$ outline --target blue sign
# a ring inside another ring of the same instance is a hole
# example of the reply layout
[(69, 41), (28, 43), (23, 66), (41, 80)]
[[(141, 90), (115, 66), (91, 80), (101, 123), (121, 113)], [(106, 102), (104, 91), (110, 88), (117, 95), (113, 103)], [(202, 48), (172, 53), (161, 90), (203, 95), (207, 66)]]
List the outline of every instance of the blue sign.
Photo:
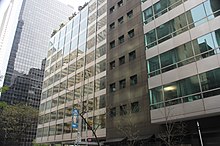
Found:
[(79, 110), (77, 109), (73, 109), (72, 112), (73, 120), (72, 124), (72, 128), (78, 129), (76, 128), (78, 128), (78, 124), (79, 120), (78, 122), (79, 114)]
[(78, 124), (76, 123), (72, 123), (72, 128), (78, 128)]
[(73, 109), (72, 112), (72, 116), (78, 116), (79, 114), (79, 113), (78, 109)]

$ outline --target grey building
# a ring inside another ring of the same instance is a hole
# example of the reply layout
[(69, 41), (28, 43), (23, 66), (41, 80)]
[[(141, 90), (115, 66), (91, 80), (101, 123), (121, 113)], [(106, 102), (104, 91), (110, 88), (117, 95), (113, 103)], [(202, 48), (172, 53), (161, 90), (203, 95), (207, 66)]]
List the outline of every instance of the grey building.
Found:
[[(54, 28), (58, 27), (63, 21), (67, 21), (69, 16), (73, 13), (73, 9), (70, 7), (59, 2), (55, 0), (23, 0), (20, 12), (16, 30), (11, 50), (9, 60), (6, 64), (7, 64), (7, 68), (4, 81), (4, 86), (9, 86), (10, 89), (5, 93), (1, 95), (0, 100), (12, 104), (22, 102), (37, 108), (39, 107), (41, 95), (44, 72), (46, 54), (47, 54), (48, 43), (50, 39), (50, 35)], [(27, 136), (25, 136), (23, 145), (30, 145), (35, 137), (36, 133), (36, 125), (27, 131)]]
[(184, 121), (188, 126), (188, 130), (189, 134), (186, 138), (185, 143), (192, 145), (200, 145), (199, 134), (197, 130), (197, 122), (199, 122), (202, 135), (202, 140), (205, 146), (216, 146), (220, 144), (219, 138), (220, 134), (220, 128), (218, 122), (220, 118), (220, 104), (219, 100), (220, 88), (220, 64), (219, 52), (220, 40), (220, 12), (220, 2), (216, 0), (145, 0), (142, 3), (143, 19), (144, 25), (146, 57), (148, 73), (148, 83), (150, 95), (151, 123), (162, 124), (167, 123), (167, 119), (175, 121)]

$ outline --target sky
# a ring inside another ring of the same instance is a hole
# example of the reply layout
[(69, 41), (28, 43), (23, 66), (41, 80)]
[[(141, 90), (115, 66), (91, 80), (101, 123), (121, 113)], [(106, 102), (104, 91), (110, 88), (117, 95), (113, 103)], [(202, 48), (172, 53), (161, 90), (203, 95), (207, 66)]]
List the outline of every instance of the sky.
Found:
[(61, 2), (69, 5), (75, 8), (74, 9), (77, 13), (78, 9), (78, 6), (82, 6), (85, 2), (89, 2), (89, 0), (58, 0)]

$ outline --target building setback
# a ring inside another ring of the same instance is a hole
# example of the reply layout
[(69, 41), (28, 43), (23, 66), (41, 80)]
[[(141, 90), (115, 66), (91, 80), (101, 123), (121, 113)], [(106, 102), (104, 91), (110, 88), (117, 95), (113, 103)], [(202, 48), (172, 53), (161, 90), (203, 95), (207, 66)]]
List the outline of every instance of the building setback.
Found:
[[(68, 16), (69, 16), (73, 13), (73, 9), (55, 0), (36, 0), (38, 1), (30, 0), (23, 0), (19, 14), (18, 22), (14, 22), (17, 26), (15, 34), (12, 38), (13, 42), (10, 54), (9, 61), (4, 63), (7, 65), (7, 68), (4, 80), (4, 86), (9, 86), (10, 89), (5, 93), (1, 95), (0, 100), (12, 104), (20, 103), (21, 102), (34, 107), (37, 108), (39, 107), (41, 95), (44, 72), (46, 54), (47, 54), (48, 43), (50, 39), (50, 35), (54, 29), (61, 23), (68, 20)], [(27, 134), (24, 139), (22, 145), (32, 145), (32, 142), (36, 135), (36, 124), (32, 128), (28, 129)], [(17, 19), (14, 20), (17, 21)]]
[[(91, 127), (96, 130), (96, 134), (99, 140), (100, 141), (105, 140), (106, 134), (106, 127), (105, 123), (106, 119), (106, 110), (105, 106), (106, 102), (106, 41), (107, 24), (106, 13), (107, 4), (107, 0), (91, 0), (89, 3), (81, 7), (79, 12), (73, 15), (73, 18), (51, 37), (46, 62), (45, 72), (40, 109), (37, 137), (36, 139), (38, 143), (63, 144), (73, 144), (77, 142), (82, 144), (88, 141), (96, 142), (95, 138), (91, 131)], [(86, 125), (82, 118), (77, 116), (77, 111), (84, 117), (90, 126)], [(75, 111), (75, 115), (71, 112)]]
[[(220, 145), (219, 137), (220, 135), (220, 128), (218, 122), (220, 119), (220, 107), (219, 97), (220, 91), (220, 59), (219, 55), (220, 37), (220, 12), (220, 1), (216, 0), (169, 0), (165, 1), (163, 0), (155, 2), (151, 0), (143, 0), (142, 6), (144, 26), (146, 55), (148, 74), (148, 83), (150, 96), (151, 118), (152, 123), (162, 124), (167, 122), (166, 118), (168, 118), (174, 121), (184, 121), (188, 126), (188, 135), (185, 139), (184, 144), (199, 145), (202, 140), (205, 146), (215, 146)], [(200, 140), (199, 136), (197, 123), (199, 123), (202, 135)]]

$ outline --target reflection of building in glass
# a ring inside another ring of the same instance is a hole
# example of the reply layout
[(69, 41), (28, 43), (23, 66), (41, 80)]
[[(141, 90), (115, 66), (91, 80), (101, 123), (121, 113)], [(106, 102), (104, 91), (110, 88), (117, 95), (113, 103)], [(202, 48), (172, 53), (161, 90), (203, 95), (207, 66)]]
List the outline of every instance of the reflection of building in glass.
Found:
[[(46, 51), (52, 30), (58, 26), (61, 22), (68, 19), (67, 16), (72, 14), (72, 8), (54, 0), (46, 0), (48, 1), (40, 0), (36, 1), (32, 0), (23, 0), (22, 3), (21, 9), (19, 12), (19, 18), (17, 24), (17, 28), (14, 36), (12, 36), (13, 42), (10, 54), (9, 61), (4, 63), (7, 65), (7, 68), (4, 81), (4, 86), (9, 86), (10, 90), (0, 96), (0, 100), (5, 101), (12, 104), (23, 102), (36, 108), (40, 107), (39, 106), (42, 88), (42, 84), (44, 73), (45, 60), (47, 51)], [(35, 127), (33, 126), (25, 137), (22, 145), (31, 145), (34, 138), (36, 134), (36, 124)]]
[(148, 74), (148, 82), (150, 98), (151, 116), (151, 122), (157, 124), (166, 123), (166, 118), (171, 112), (171, 119), (179, 121), (184, 121), (187, 123), (189, 131), (189, 136), (186, 137), (184, 144), (195, 145), (199, 145), (199, 137), (197, 131), (197, 126), (196, 122), (199, 121), (202, 130), (202, 134), (204, 145), (219, 145), (220, 126), (217, 122), (220, 118), (219, 98), (220, 94), (220, 69), (219, 60), (220, 24), (219, 25), (220, 17), (220, 1), (216, 0), (207, 0), (202, 2), (191, 0), (174, 1), (166, 0), (167, 4), (162, 3), (165, 8), (161, 9), (157, 6), (161, 4), (161, 0), (154, 4), (153, 4), (148, 1), (142, 2), (146, 51), (146, 55)]
[[(100, 141), (105, 139), (106, 132), (105, 125), (106, 111), (105, 107), (106, 89), (106, 38), (107, 23), (106, 14), (107, 2), (102, 0), (92, 0), (75, 16), (57, 32), (51, 37), (46, 62), (41, 101), (37, 137), (36, 139), (38, 143), (63, 144), (73, 144), (77, 139), (85, 142), (88, 139), (95, 141), (90, 129), (82, 120), (72, 116), (73, 109), (78, 109), (80, 113), (85, 112), (84, 115), (91, 127), (97, 129), (96, 133)], [(76, 128), (77, 120), (79, 124), (78, 128)]]

